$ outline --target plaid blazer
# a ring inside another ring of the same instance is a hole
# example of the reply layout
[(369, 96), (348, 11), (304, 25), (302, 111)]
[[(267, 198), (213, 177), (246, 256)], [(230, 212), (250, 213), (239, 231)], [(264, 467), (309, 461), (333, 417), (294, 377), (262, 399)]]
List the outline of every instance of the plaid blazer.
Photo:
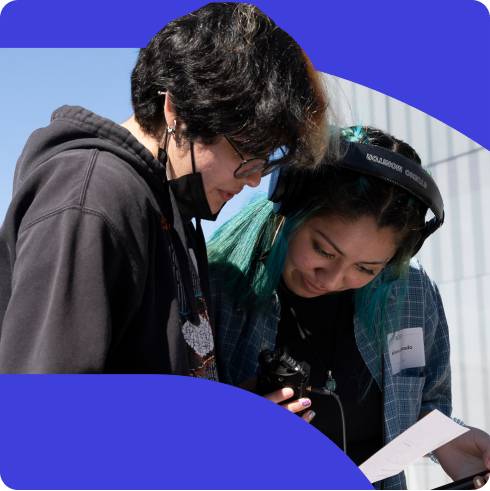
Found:
[[(394, 283), (385, 312), (387, 328), (386, 336), (408, 328), (422, 328), (423, 348), (425, 355), (425, 366), (408, 368), (393, 371), (388, 343), (381, 343), (372, 339), (358, 317), (354, 314), (354, 329), (357, 346), (366, 365), (383, 393), (384, 421), (384, 437), (385, 445), (431, 410), (437, 409), (449, 416), (451, 412), (451, 382), (449, 358), (449, 340), (447, 324), (441, 298), (436, 285), (431, 281), (418, 263), (412, 261), (407, 282), (401, 280)], [(255, 376), (258, 368), (258, 355), (263, 349), (275, 349), (280, 307), (277, 295), (272, 298), (270, 311), (266, 313), (240, 309), (237, 305), (237, 297), (223, 287), (223, 276), (226, 272), (226, 268), (211, 265), (210, 277), (217, 338), (217, 356), (221, 382), (238, 385)], [(405, 477), (402, 473), (382, 481), (383, 489), (406, 489)], [(373, 281), (383, 282), (383, 273)], [(401, 300), (396, 301), (396, 296), (403, 295)]]

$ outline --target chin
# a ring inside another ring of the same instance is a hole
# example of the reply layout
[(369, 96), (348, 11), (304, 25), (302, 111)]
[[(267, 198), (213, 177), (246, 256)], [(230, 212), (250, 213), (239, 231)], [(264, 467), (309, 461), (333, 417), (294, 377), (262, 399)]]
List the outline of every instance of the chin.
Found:
[(328, 295), (332, 293), (332, 292), (313, 293), (308, 291), (303, 291), (303, 293), (299, 295), (305, 298), (316, 298), (322, 296)]
[(313, 294), (310, 292), (302, 291), (298, 291), (294, 293), (303, 298), (315, 298), (320, 296), (322, 296), (317, 294)]
[(303, 298), (313, 298), (321, 295), (315, 294), (303, 288), (301, 285), (297, 284), (286, 284), (287, 287), (293, 294)]
[(218, 199), (218, 197), (213, 195), (213, 196), (206, 195), (207, 200), (208, 204), (210, 210), (213, 215), (217, 214), (223, 207), (226, 203), (222, 199)]
[(219, 213), (226, 204), (226, 202), (223, 202), (218, 205), (211, 205), (210, 208), (213, 215), (215, 215)]
[[(306, 298), (315, 298), (328, 295), (335, 293), (339, 291), (343, 291), (345, 289), (341, 289), (332, 291), (320, 291), (312, 290), (300, 279), (299, 281), (295, 281), (294, 284), (288, 287), (293, 293), (301, 297)], [(301, 278), (304, 279), (303, 275)]]

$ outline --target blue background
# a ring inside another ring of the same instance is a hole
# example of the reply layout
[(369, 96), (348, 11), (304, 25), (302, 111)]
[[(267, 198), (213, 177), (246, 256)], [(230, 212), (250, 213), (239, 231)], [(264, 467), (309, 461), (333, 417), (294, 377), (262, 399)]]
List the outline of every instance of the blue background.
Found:
[[(336, 488), (366, 489), (370, 485), (328, 440), (294, 416), (257, 397), (223, 385), (197, 380), (165, 376), (10, 376), (0, 376), (0, 476), (11, 487), (60, 489), (79, 488), (251, 488)], [(365, 2), (350, 0), (311, 2), (255, 2), (302, 45), (318, 69), (370, 87), (408, 103), (441, 120), (490, 149), (489, 15), (482, 5), (474, 1)], [(110, 1), (82, 2), (18, 0), (6, 6), (0, 18), (0, 47), (142, 47), (166, 22), (206, 3), (194, 1), (179, 2), (143, 1), (132, 4)], [(19, 103), (19, 117), (29, 121), (29, 107), (22, 107), (23, 96), (30, 86), (43, 85), (43, 66), (37, 66), (34, 54), (30, 74), (9, 93), (1, 95)], [(111, 86), (97, 86), (97, 62), (83, 84), (92, 82), (103, 98), (111, 94)], [(9, 145), (8, 131), (15, 129), (15, 121), (2, 121), (2, 145)], [(72, 83), (69, 66), (65, 67), (68, 80), (60, 82), (60, 88)], [(2, 62), (2, 78), (9, 77)], [(117, 71), (117, 77), (130, 75)]]
[(371, 489), (369, 482), (341, 451), (318, 431), (293, 414), (258, 396), (223, 384), (177, 376), (36, 375), (1, 375), (0, 382), (2, 397), (1, 420), (0, 473), (5, 483), (11, 487), (27, 489), (255, 489), (308, 489), (312, 488), (355, 489)]
[[(357, 0), (301, 1), (286, 0), (279, 2), (261, 0), (254, 2), (296, 39), (311, 57), (317, 69), (342, 77), (380, 91), (418, 108), (455, 128), (485, 147), (490, 148), (489, 114), (490, 106), (490, 79), (489, 46), (490, 18), (484, 5), (474, 0), (412, 0), (408, 1), (374, 0), (367, 2)], [(180, 1), (144, 0), (133, 2), (86, 0), (82, 2), (59, 0), (16, 0), (6, 6), (0, 18), (0, 47), (142, 47), (168, 21), (207, 3), (194, 0)]]

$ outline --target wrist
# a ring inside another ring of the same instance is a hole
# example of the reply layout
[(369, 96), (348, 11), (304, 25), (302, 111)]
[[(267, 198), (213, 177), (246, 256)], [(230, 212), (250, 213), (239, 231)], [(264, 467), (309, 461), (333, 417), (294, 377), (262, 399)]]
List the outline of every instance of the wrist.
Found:
[[(436, 462), (434, 463), (440, 464), (439, 459), (442, 457), (447, 446), (449, 444), (455, 440), (451, 440), (451, 441), (427, 454), (427, 457), (429, 457), (431, 461)], [(460, 426), (467, 427), (467, 425), (465, 425), (464, 421), (459, 418), (455, 417), (450, 418), (456, 423), (460, 425)]]

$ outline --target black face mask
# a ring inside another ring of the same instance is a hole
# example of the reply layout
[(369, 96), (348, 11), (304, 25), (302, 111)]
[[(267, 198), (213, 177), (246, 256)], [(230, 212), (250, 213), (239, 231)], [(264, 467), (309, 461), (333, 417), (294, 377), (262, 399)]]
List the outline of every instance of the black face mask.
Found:
[[(194, 147), (192, 143), (190, 144), (192, 167), (193, 173), (185, 175), (175, 179), (169, 180), (169, 185), (173, 192), (183, 219), (187, 221), (193, 218), (214, 221), (216, 220), (221, 209), (217, 213), (213, 214), (209, 206), (204, 187), (201, 173), (196, 172), (195, 167)], [(165, 166), (168, 159), (167, 152), (161, 148), (157, 157)]]
[(193, 218), (209, 220), (215, 221), (219, 213), (213, 214), (209, 206), (203, 184), (201, 173), (194, 173), (179, 177), (179, 178), (170, 180), (169, 184), (174, 194), (180, 211), (184, 220), (189, 220)]

